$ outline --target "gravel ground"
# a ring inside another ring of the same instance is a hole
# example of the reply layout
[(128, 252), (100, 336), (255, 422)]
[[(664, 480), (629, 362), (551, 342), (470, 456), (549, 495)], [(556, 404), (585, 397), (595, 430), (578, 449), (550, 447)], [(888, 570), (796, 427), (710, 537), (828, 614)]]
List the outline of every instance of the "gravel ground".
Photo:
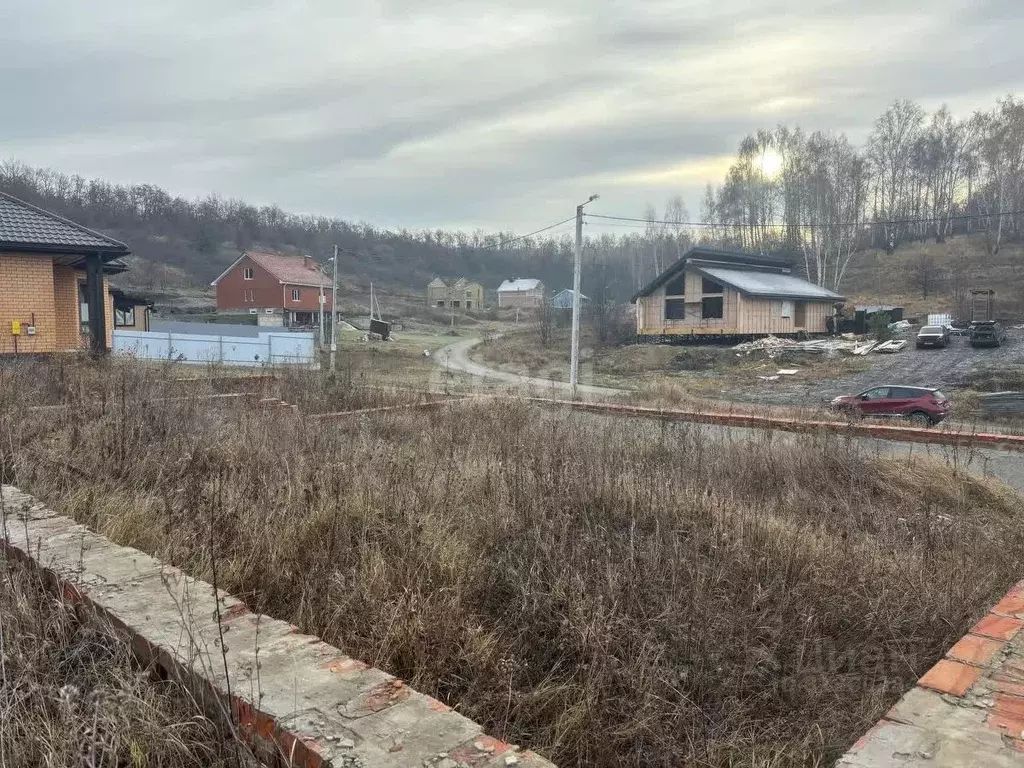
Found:
[[(728, 393), (729, 400), (780, 405), (804, 405), (822, 403), (842, 394), (855, 394), (875, 385), (892, 384), (932, 387), (949, 390), (963, 385), (966, 374), (988, 367), (999, 367), (1024, 364), (1024, 332), (1020, 329), (1009, 329), (1007, 342), (999, 348), (972, 348), (965, 337), (953, 337), (949, 346), (943, 349), (915, 349), (912, 335), (908, 336), (908, 346), (901, 352), (889, 355), (872, 353), (867, 357), (872, 364), (871, 369), (840, 378), (813, 382), (801, 382), (799, 374), (772, 382), (759, 382), (752, 387)], [(783, 367), (799, 368), (799, 362), (787, 360)], [(948, 392), (953, 398), (956, 393)]]

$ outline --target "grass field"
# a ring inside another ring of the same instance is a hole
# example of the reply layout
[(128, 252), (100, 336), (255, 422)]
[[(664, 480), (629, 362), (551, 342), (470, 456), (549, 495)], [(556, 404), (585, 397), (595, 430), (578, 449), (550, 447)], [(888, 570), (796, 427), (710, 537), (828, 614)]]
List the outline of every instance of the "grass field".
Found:
[[(117, 364), (52, 367), (42, 364), (0, 370), (0, 474), (68, 515), (205, 578), (216, 560), (220, 583), (255, 608), (295, 623), (479, 720), (493, 735), (534, 747), (563, 766), (825, 766), (835, 759), (1016, 580), (1024, 553), (1024, 500), (1007, 489), (937, 464), (876, 458), (843, 439), (763, 433), (733, 442), (699, 426), (625, 421), (539, 410), (519, 401), (491, 401), (430, 412), (392, 411), (329, 426), (297, 418), (293, 412), (230, 408), (209, 400), (145, 400), (144, 393), (160, 389), (159, 369)], [(105, 396), (60, 418), (27, 408), (43, 393), (78, 392), (83, 379)]]

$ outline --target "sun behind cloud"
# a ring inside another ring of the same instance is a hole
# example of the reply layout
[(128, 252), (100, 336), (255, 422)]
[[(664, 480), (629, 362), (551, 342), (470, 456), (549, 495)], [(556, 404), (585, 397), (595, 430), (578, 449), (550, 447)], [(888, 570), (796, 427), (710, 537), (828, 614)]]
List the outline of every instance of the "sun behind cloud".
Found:
[(779, 175), (783, 167), (784, 160), (781, 154), (772, 149), (766, 149), (762, 155), (759, 164), (762, 174), (767, 178), (774, 178)]

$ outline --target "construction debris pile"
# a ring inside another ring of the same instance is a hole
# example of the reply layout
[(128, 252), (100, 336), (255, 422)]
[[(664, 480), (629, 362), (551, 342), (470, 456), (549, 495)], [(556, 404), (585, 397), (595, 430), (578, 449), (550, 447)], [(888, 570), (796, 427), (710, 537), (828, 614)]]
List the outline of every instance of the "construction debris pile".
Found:
[(853, 353), (859, 343), (854, 340), (843, 338), (834, 338), (800, 341), (772, 336), (741, 343), (732, 348), (739, 355), (748, 355), (753, 352), (764, 352), (768, 358), (773, 358), (787, 352), (802, 352), (828, 354), (843, 351)]
[[(737, 355), (748, 355), (753, 352), (763, 352), (769, 359), (793, 352), (828, 354), (842, 353), (860, 356), (864, 356), (872, 352), (885, 353), (894, 353), (902, 351), (907, 345), (907, 339), (894, 339), (883, 342), (872, 340), (859, 340), (852, 334), (845, 334), (841, 337), (798, 341), (793, 339), (770, 336), (735, 345), (733, 349)], [(900, 325), (894, 330), (904, 330), (911, 325)]]

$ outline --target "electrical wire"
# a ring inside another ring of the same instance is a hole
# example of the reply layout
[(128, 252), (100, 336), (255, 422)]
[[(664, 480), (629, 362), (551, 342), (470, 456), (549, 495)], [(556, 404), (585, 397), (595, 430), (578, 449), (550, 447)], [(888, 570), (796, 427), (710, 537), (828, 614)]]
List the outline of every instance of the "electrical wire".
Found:
[(713, 227), (734, 228), (738, 227), (767, 228), (789, 227), (800, 229), (822, 228), (848, 226), (867, 226), (914, 224), (919, 223), (939, 223), (953, 221), (1024, 215), (1024, 210), (995, 213), (913, 218), (850, 222), (830, 224), (822, 223), (791, 223), (783, 222), (761, 223), (724, 223), (698, 222), (678, 222), (663, 220), (585, 213), (584, 216), (589, 218), (625, 222), (636, 222), (635, 226), (639, 225), (660, 224), (681, 227)]
[(515, 243), (545, 232), (572, 221), (576, 218), (575, 215), (563, 220), (526, 234), (498, 243), (478, 247), (474, 250), (486, 250), (496, 248), (504, 248)]

